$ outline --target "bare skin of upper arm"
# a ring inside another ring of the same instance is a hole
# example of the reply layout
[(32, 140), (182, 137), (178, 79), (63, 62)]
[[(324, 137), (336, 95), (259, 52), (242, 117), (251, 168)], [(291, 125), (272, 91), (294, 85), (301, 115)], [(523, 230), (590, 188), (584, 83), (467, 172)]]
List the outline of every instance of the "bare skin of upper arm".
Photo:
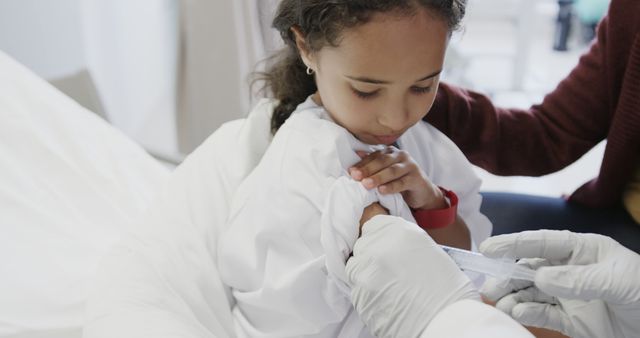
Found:
[(427, 229), (426, 231), (434, 240), (438, 244), (469, 250), (471, 249), (471, 237), (469, 229), (463, 219), (458, 215), (455, 222), (452, 224), (443, 228), (435, 229)]

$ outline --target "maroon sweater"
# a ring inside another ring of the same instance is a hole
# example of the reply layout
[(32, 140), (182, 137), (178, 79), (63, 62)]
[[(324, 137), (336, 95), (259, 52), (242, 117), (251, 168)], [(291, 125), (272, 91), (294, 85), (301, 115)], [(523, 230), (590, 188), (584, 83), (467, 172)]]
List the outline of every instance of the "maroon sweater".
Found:
[(425, 120), (444, 132), (456, 143), (473, 163), (495, 174), (537, 176), (555, 172), (571, 164), (604, 139), (608, 140), (599, 176), (581, 187), (571, 196), (570, 200), (591, 207), (606, 207), (620, 205), (623, 190), (631, 178), (640, 157), (640, 0), (612, 0), (608, 14), (599, 25), (597, 39), (575, 68), (542, 103), (525, 110), (496, 108), (484, 95), (442, 84), (433, 107)]

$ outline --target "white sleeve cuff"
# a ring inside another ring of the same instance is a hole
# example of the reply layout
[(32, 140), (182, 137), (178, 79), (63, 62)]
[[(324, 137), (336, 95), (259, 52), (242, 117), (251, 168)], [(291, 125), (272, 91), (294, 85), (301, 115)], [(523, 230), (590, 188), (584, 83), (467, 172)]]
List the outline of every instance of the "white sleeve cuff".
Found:
[(468, 300), (462, 300), (448, 306), (433, 319), (421, 336), (422, 338), (431, 337), (511, 337), (515, 338), (526, 337), (534, 337), (530, 332), (510, 317), (495, 308), (481, 302), (467, 299)]

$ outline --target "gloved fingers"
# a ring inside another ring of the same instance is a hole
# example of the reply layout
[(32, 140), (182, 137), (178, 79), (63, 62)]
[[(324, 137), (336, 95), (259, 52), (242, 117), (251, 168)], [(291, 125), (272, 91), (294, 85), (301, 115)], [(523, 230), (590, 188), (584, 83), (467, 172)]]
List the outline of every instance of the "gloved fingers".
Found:
[(616, 303), (620, 301), (616, 296), (615, 283), (612, 279), (616, 277), (613, 271), (607, 271), (602, 264), (593, 264), (589, 265), (568, 265), (544, 267), (538, 270), (535, 279), (536, 286), (545, 292), (560, 298), (586, 300), (600, 299), (609, 302)]
[(490, 300), (494, 302), (498, 301), (505, 296), (512, 293), (532, 286), (534, 284), (530, 281), (518, 280), (513, 280), (493, 278), (487, 278), (480, 290), (480, 293)]
[(396, 248), (398, 245), (403, 246), (411, 245), (419, 247), (430, 247), (438, 245), (426, 233), (415, 224), (408, 222), (400, 217), (387, 215), (379, 215), (374, 217), (363, 225), (361, 237), (355, 244), (353, 254), (358, 255), (367, 252), (370, 254), (377, 252), (397, 252)]
[[(375, 288), (378, 282), (383, 279), (374, 276), (382, 270), (392, 271), (391, 266), (405, 263), (413, 265), (428, 265), (430, 261), (423, 259), (416, 259), (407, 263), (407, 254), (411, 257), (428, 257), (432, 260), (439, 256), (446, 262), (450, 261), (449, 257), (444, 252), (425, 232), (416, 225), (398, 217), (385, 215), (380, 215), (374, 217), (363, 225), (361, 237), (355, 243), (352, 257), (347, 260), (346, 271), (348, 283)], [(407, 266), (407, 269), (419, 268), (414, 266)], [(414, 273), (404, 270), (400, 273)], [(453, 269), (458, 269), (452, 261)], [(400, 246), (403, 250), (397, 250)]]
[(367, 283), (376, 280), (373, 276), (378, 272), (376, 261), (380, 263), (377, 257), (380, 255), (383, 259), (385, 249), (380, 245), (389, 241), (384, 241), (394, 226), (399, 227), (403, 226), (398, 222), (396, 217), (390, 216), (375, 216), (363, 225), (362, 233), (360, 237), (356, 242), (354, 246), (352, 256), (347, 260), (345, 269), (347, 277), (347, 282), (352, 286), (356, 284), (367, 288)]
[(498, 301), (495, 306), (500, 310), (508, 314), (512, 313), (514, 308), (519, 304), (524, 303), (534, 302), (538, 303), (557, 304), (557, 300), (556, 298), (545, 293), (534, 287), (529, 287), (531, 288), (524, 289), (514, 293), (509, 294), (505, 296)]
[(557, 298), (547, 294), (535, 287), (531, 287), (506, 296), (496, 302), (496, 308), (508, 314), (523, 325), (545, 328), (568, 334), (573, 333), (573, 325), (569, 317), (558, 304)]
[[(533, 282), (527, 281), (526, 280), (498, 278), (488, 278), (481, 288), (480, 292), (488, 299), (495, 302), (508, 294), (533, 286)], [(525, 258), (518, 261), (517, 264), (525, 266), (536, 271), (540, 266), (547, 266), (550, 264), (547, 260), (535, 258)]]
[(478, 295), (468, 279), (451, 259), (423, 230), (399, 217), (380, 215), (374, 217), (364, 224), (361, 237), (354, 246), (353, 255), (346, 263), (346, 279), (351, 288), (351, 299), (358, 314), (374, 334), (385, 337), (417, 337), (440, 311), (450, 304), (462, 299), (479, 299)]
[(373, 257), (358, 257), (354, 256), (349, 258), (346, 264), (346, 268), (347, 280), (350, 286), (353, 287), (353, 285), (359, 285), (364, 288), (370, 288), (367, 286), (370, 281), (374, 280), (377, 270), (376, 266), (375, 266)]
[(554, 261), (565, 260), (569, 258), (578, 240), (578, 235), (568, 231), (538, 230), (490, 237), (481, 244), (479, 249), (484, 255), (495, 258), (501, 258), (505, 257), (514, 258), (543, 258)]
[(560, 332), (569, 336), (574, 336), (575, 329), (568, 314), (563, 311), (560, 305), (531, 302), (526, 303), (521, 303), (514, 306), (510, 314), (517, 321), (525, 326), (529, 326), (548, 329)]
[(367, 253), (373, 254), (381, 249), (379, 245), (387, 243), (382, 239), (393, 230), (392, 227), (397, 226), (402, 226), (401, 221), (396, 224), (397, 220), (396, 216), (378, 215), (372, 218), (363, 224), (360, 237), (355, 243), (353, 251), (353, 256), (358, 256)]
[(536, 270), (544, 266), (550, 266), (551, 264), (548, 259), (538, 258), (523, 258), (519, 260), (518, 260), (517, 264), (522, 265), (533, 270)]

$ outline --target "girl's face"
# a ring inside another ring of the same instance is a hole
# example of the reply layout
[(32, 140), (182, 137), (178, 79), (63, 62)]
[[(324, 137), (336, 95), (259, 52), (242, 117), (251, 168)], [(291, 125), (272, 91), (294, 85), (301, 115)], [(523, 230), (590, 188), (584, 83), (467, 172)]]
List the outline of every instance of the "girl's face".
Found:
[(442, 70), (449, 33), (446, 23), (432, 15), (426, 10), (419, 10), (414, 16), (403, 16), (395, 14), (375, 14), (368, 23), (344, 31), (338, 47), (327, 46), (312, 54), (305, 50), (303, 37), (295, 30), (298, 46), (305, 64), (315, 71), (318, 92), (314, 96), (315, 101), (323, 106), (337, 123), (348, 130), (365, 144), (393, 144), (404, 132), (423, 118), (433, 104), (439, 81), (439, 75)]

